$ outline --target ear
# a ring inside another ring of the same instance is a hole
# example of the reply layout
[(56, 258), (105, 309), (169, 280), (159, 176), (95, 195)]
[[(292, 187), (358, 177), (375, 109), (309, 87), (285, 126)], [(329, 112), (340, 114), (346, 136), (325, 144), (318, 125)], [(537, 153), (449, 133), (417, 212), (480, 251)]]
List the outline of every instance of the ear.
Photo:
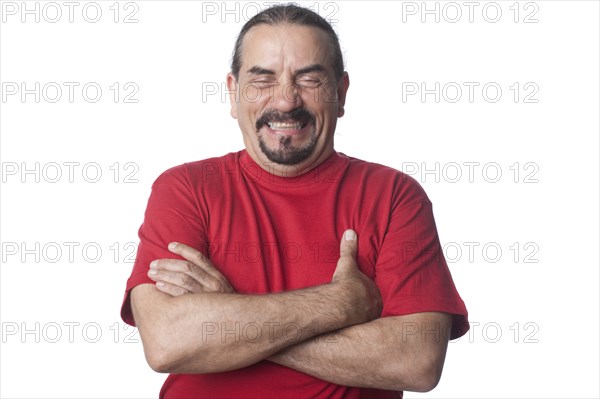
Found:
[(237, 120), (237, 108), (238, 104), (237, 87), (238, 86), (237, 81), (235, 77), (232, 73), (228, 73), (226, 77), (226, 81), (228, 92), (231, 108), (230, 113), (233, 118)]
[(337, 89), (338, 105), (338, 118), (343, 116), (345, 112), (344, 108), (346, 99), (346, 95), (349, 87), (350, 82), (348, 73), (344, 72), (343, 76), (339, 80)]

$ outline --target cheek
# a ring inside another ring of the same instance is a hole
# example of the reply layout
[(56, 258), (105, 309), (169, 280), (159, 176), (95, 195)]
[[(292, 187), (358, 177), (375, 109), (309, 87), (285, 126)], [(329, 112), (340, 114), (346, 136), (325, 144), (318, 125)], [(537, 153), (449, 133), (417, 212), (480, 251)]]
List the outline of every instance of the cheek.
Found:
[(302, 97), (305, 109), (314, 114), (319, 120), (335, 118), (338, 110), (337, 103), (333, 97), (333, 99), (323, 90), (318, 90), (320, 91), (308, 92)]
[(244, 85), (241, 89), (239, 94), (240, 96), (240, 100), (249, 104), (254, 104), (257, 102), (259, 102), (262, 96), (261, 90), (260, 90), (254, 85)]
[(336, 103), (338, 99), (337, 86), (333, 84), (325, 84), (319, 88), (318, 93), (318, 101), (323, 104), (330, 105)]
[(254, 84), (244, 84), (240, 89), (239, 94), (239, 101), (244, 104), (245, 107), (249, 109), (254, 109), (259, 108), (270, 101), (274, 87), (259, 87)]
[(257, 119), (258, 111), (259, 108), (254, 104), (249, 103), (245, 103), (241, 105), (239, 109), (239, 113), (246, 122), (252, 123), (252, 121)]
[(338, 109), (337, 105), (330, 104), (322, 105), (322, 106), (319, 110), (317, 115), (319, 116), (318, 119), (320, 119), (322, 123), (327, 124), (334, 123), (338, 116)]

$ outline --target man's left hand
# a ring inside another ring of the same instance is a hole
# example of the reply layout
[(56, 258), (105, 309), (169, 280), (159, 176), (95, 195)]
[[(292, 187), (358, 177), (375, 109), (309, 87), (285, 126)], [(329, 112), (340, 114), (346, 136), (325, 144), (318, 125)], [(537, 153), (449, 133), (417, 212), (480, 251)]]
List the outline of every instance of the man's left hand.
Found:
[(168, 245), (170, 251), (183, 257), (186, 260), (176, 259), (162, 259), (151, 262), (148, 275), (152, 280), (156, 282), (156, 288), (160, 291), (173, 296), (179, 296), (191, 293), (212, 292), (230, 293), (235, 292), (228, 280), (202, 253), (193, 248), (181, 243), (172, 243)]

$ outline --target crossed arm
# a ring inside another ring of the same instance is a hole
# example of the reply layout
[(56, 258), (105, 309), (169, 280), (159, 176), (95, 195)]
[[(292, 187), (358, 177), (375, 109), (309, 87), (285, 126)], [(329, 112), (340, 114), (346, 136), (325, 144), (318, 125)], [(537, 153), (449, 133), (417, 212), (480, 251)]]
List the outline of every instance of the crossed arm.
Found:
[(226, 278), (199, 252), (182, 244), (170, 246), (170, 250), (187, 260), (163, 259), (152, 263), (149, 275), (156, 283), (137, 286), (131, 292), (132, 312), (139, 329), (148, 363), (155, 371), (178, 373), (206, 373), (238, 369), (265, 359), (337, 384), (393, 390), (428, 391), (435, 387), (441, 375), (450, 331), (451, 315), (444, 313), (419, 313), (403, 316), (380, 318), (381, 299), (374, 283), (359, 270), (356, 261), (357, 241), (355, 235), (351, 234), (341, 239), (340, 256), (331, 283), (299, 290), (263, 295), (243, 295), (235, 293)]

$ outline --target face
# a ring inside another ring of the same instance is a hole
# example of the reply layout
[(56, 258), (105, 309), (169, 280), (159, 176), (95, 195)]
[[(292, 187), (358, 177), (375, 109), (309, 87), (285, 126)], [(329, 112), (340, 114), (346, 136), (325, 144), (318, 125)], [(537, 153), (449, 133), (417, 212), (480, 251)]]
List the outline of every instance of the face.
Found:
[(242, 61), (238, 81), (231, 73), (226, 77), (230, 93), (231, 115), (237, 119), (243, 134), (245, 147), (251, 157), (266, 170), (279, 175), (289, 175), (291, 164), (295, 174), (304, 173), (328, 158), (333, 153), (333, 137), (338, 117), (343, 115), (345, 98), (349, 83), (347, 73), (337, 82), (332, 65), (333, 46), (326, 33), (318, 28), (288, 24), (274, 26), (258, 25), (250, 29), (244, 38), (242, 46)]

